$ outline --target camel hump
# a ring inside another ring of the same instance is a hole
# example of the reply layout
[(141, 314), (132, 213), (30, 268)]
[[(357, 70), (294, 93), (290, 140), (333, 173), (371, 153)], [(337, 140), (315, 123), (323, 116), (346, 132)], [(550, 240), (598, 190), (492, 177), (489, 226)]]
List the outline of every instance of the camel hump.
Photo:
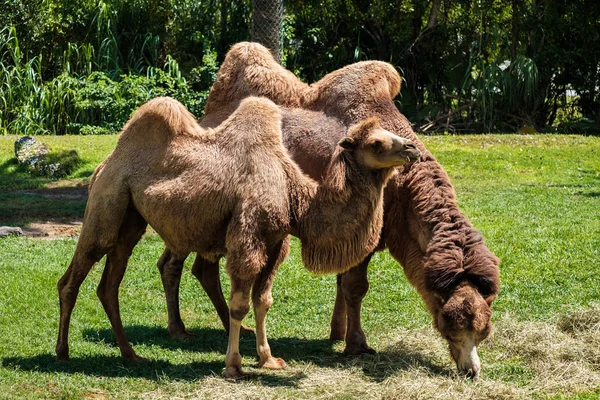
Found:
[(157, 97), (139, 107), (127, 123), (123, 129), (121, 137), (122, 141), (132, 137), (142, 137), (146, 140), (151, 140), (152, 138), (165, 140), (177, 135), (194, 135), (201, 134), (203, 130), (198, 125), (195, 118), (186, 108), (182, 103), (170, 97)]
[(258, 43), (250, 42), (242, 42), (233, 46), (227, 54), (220, 68), (216, 80), (211, 88), (210, 93), (205, 109), (205, 115), (217, 114), (224, 108), (249, 96), (259, 96), (266, 97), (283, 106), (299, 106), (300, 95), (308, 86), (301, 81), (292, 73), (281, 66), (267, 48)]
[(232, 46), (227, 55), (227, 57), (232, 58), (247, 64), (250, 62), (259, 62), (262, 64), (270, 64), (275, 61), (268, 48), (257, 42), (241, 42)]
[(224, 143), (230, 143), (235, 146), (244, 143), (248, 145), (270, 145), (282, 147), (281, 120), (281, 112), (278, 106), (268, 99), (259, 97), (248, 97), (242, 101), (238, 107), (225, 122), (217, 128), (217, 133)]
[(383, 99), (392, 99), (398, 95), (401, 85), (401, 76), (391, 64), (380, 61), (363, 61), (352, 64), (328, 74), (317, 82), (311, 85), (303, 94), (301, 102), (304, 107), (310, 107), (317, 104), (326, 103), (333, 106), (340, 105), (351, 108), (351, 104), (376, 101)]

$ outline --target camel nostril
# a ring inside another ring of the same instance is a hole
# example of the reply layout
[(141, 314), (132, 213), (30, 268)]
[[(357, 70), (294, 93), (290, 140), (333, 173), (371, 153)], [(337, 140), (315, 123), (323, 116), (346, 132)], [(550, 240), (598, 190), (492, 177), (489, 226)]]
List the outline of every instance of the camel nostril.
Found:
[(415, 150), (417, 149), (416, 145), (411, 143), (407, 143), (404, 145), (406, 149)]

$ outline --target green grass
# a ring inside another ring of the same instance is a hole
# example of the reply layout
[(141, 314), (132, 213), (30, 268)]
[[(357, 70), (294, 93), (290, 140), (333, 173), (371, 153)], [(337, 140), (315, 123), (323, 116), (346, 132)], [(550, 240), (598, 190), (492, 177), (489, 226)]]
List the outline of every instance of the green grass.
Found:
[[(189, 272), (189, 259), (182, 279), (181, 304), (184, 322), (196, 336), (192, 341), (174, 342), (167, 337), (164, 295), (155, 264), (164, 246), (155, 234), (147, 234), (134, 251), (120, 291), (121, 312), (128, 337), (139, 355), (151, 358), (150, 362), (131, 364), (120, 358), (108, 320), (94, 292), (102, 272), (101, 262), (83, 283), (72, 319), (70, 340), (72, 361), (66, 365), (55, 361), (54, 352), (58, 323), (57, 281), (67, 267), (77, 242), (73, 239), (45, 240), (11, 237), (0, 241), (0, 398), (342, 398), (554, 398), (593, 399), (600, 395), (600, 213), (600, 138), (550, 135), (528, 136), (500, 135), (425, 137), (426, 144), (446, 169), (454, 183), (462, 210), (485, 236), (488, 245), (501, 259), (501, 293), (494, 305), (495, 334), (481, 346), (482, 380), (474, 384), (457, 378), (445, 344), (431, 328), (431, 319), (414, 290), (407, 282), (399, 266), (386, 252), (375, 255), (369, 273), (371, 287), (363, 306), (363, 323), (370, 345), (378, 350), (378, 355), (347, 359), (341, 353), (344, 343), (327, 341), (334, 291), (335, 276), (313, 277), (301, 266), (298, 243), (294, 241), (292, 254), (280, 269), (273, 288), (275, 302), (268, 316), (269, 339), (274, 354), (288, 361), (286, 370), (273, 372), (257, 369), (253, 336), (242, 337), (241, 348), (245, 368), (256, 375), (247, 382), (232, 382), (221, 379), (227, 338), (206, 295)], [(11, 159), (13, 138), (0, 137), (0, 226), (7, 209), (20, 215), (14, 222), (39, 222), (49, 219), (44, 211), (54, 216), (82, 217), (83, 206), (46, 196), (32, 197), (38, 192), (83, 183), (116, 143), (115, 136), (95, 137), (41, 137), (42, 142), (78, 151), (84, 162), (67, 180), (57, 182), (32, 177), (17, 169)], [(224, 289), (228, 292), (228, 279), (222, 274)]]
[(66, 187), (81, 186), (89, 179), (95, 168), (112, 150), (116, 144), (117, 136), (41, 136), (37, 139), (52, 148), (59, 148), (67, 150), (77, 149), (82, 162), (66, 179), (57, 181), (46, 177), (32, 175), (18, 165), (14, 153), (14, 142), (17, 136), (0, 136), (0, 225), (21, 225), (51, 218), (82, 218), (85, 207), (85, 200), (61, 196), (64, 192)]

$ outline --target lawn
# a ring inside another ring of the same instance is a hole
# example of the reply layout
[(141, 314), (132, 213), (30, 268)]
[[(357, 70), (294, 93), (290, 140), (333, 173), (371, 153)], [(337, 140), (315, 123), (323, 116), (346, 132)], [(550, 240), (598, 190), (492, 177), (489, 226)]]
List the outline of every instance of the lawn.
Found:
[[(489, 248), (501, 259), (501, 293), (494, 305), (494, 335), (481, 345), (482, 378), (474, 383), (457, 376), (444, 341), (433, 331), (430, 317), (413, 288), (407, 282), (399, 265), (386, 252), (375, 255), (369, 271), (371, 287), (363, 306), (364, 328), (370, 345), (379, 353), (350, 359), (342, 355), (343, 343), (328, 341), (328, 328), (335, 290), (335, 276), (314, 277), (302, 268), (297, 241), (293, 241), (293, 251), (278, 273), (273, 289), (274, 303), (267, 320), (272, 353), (288, 361), (286, 370), (271, 372), (257, 369), (254, 335), (243, 336), (241, 346), (245, 369), (255, 375), (248, 381), (234, 382), (221, 378), (227, 338), (206, 295), (189, 272), (190, 258), (182, 279), (181, 295), (182, 317), (195, 338), (189, 341), (171, 341), (166, 330), (166, 310), (160, 278), (155, 264), (164, 247), (156, 234), (148, 233), (134, 251), (120, 292), (121, 310), (126, 332), (137, 353), (152, 360), (134, 365), (121, 358), (106, 316), (95, 294), (103, 264), (94, 268), (82, 286), (72, 320), (70, 333), (71, 363), (56, 363), (54, 353), (58, 322), (57, 281), (67, 267), (77, 242), (74, 237), (44, 239), (15, 237), (0, 239), (0, 398), (335, 398), (342, 399), (365, 398), (596, 398), (600, 397), (600, 138), (564, 135), (474, 135), (425, 137), (424, 142), (444, 166), (454, 183), (461, 209), (484, 235)], [(0, 136), (0, 225), (21, 225), (82, 218), (86, 200), (61, 195), (71, 187), (81, 187), (116, 143), (115, 136), (40, 137), (46, 144), (76, 149), (82, 158), (81, 166), (62, 182), (32, 177), (15, 166), (12, 150), (14, 137)], [(229, 290), (226, 275), (222, 272), (224, 289)]]

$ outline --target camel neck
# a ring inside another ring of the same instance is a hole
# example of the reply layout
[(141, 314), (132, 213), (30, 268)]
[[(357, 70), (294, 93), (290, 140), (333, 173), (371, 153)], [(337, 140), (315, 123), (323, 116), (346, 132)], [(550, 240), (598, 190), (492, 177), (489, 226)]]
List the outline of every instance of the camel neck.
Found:
[[(335, 159), (330, 166), (323, 182), (315, 191), (302, 192), (307, 197), (295, 199), (294, 205), (298, 205), (293, 233), (301, 240), (303, 262), (306, 268), (315, 273), (342, 273), (363, 260), (378, 244), (383, 221), (383, 189), (391, 170), (373, 171), (365, 171), (355, 167), (346, 160), (338, 160), (344, 164), (336, 166)], [(340, 168), (336, 171), (331, 169)]]

